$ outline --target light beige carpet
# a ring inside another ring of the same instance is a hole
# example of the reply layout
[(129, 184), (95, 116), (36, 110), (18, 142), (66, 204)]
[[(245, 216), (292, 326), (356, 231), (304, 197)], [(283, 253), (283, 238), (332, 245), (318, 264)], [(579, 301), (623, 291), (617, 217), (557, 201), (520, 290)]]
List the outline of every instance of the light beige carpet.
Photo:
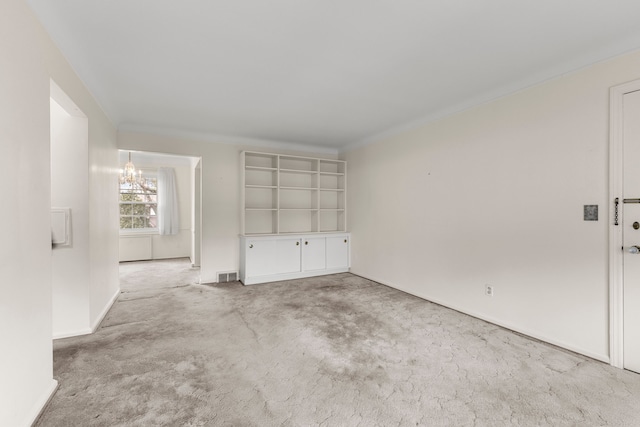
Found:
[(54, 370), (61, 386), (37, 426), (484, 426), (640, 426), (640, 376), (553, 347), (350, 274), (338, 275), (245, 287), (238, 283), (154, 288), (150, 286), (122, 294), (95, 335), (55, 341)]

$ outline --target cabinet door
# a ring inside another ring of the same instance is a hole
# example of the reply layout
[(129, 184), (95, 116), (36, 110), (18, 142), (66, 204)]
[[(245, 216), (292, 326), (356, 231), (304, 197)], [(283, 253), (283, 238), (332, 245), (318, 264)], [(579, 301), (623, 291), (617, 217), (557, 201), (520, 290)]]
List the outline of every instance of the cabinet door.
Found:
[(302, 258), (302, 266), (304, 271), (322, 270), (326, 268), (326, 247), (325, 238), (307, 238), (309, 237), (303, 239)]
[(276, 259), (277, 257), (276, 268), (278, 274), (300, 272), (301, 270), (301, 250), (300, 239), (285, 239), (276, 241)]
[(326, 237), (326, 269), (345, 268), (349, 267), (349, 240), (347, 236), (340, 237)]
[(270, 275), (276, 273), (276, 240), (247, 240), (245, 244), (247, 245), (245, 249), (246, 253), (246, 277), (256, 277)]

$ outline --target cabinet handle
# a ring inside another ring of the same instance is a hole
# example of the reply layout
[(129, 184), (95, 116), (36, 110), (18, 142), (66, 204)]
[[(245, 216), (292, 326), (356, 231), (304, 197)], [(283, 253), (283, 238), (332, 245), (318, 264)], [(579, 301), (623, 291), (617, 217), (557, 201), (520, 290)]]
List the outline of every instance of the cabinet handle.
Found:
[(296, 246), (299, 246), (300, 242), (298, 242), (300, 241), (296, 242)]
[(347, 239), (346, 240), (345, 238), (344, 243), (347, 243)]
[(305, 241), (305, 245), (308, 245), (308, 241)]
[(253, 248), (253, 244), (251, 244), (250, 243), (249, 248)]

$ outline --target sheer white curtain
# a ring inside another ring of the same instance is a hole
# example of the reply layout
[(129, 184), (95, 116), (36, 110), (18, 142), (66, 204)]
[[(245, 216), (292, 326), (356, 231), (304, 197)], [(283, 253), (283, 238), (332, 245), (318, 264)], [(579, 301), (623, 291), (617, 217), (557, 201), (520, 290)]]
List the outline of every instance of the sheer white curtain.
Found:
[(157, 184), (158, 204), (158, 227), (160, 235), (174, 235), (179, 233), (179, 214), (177, 192), (177, 188), (174, 169), (166, 167), (160, 167), (158, 170)]

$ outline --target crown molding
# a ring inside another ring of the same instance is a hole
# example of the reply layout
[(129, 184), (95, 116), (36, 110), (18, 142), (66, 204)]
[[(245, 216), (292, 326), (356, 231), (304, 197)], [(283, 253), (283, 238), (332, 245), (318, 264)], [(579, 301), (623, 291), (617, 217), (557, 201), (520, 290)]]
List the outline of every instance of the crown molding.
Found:
[(339, 153), (341, 154), (388, 139), (405, 132), (411, 131), (443, 119), (515, 94), (560, 78), (577, 73), (592, 66), (635, 52), (640, 52), (640, 38), (632, 37), (624, 42), (605, 47), (596, 52), (556, 65), (534, 75), (500, 87), (464, 101), (433, 112), (415, 120), (391, 127), (383, 131), (349, 143), (341, 146)]
[(319, 145), (306, 144), (265, 139), (240, 137), (206, 132), (192, 131), (134, 124), (123, 124), (118, 127), (118, 131), (143, 133), (166, 137), (183, 138), (196, 141), (207, 142), (214, 142), (227, 144), (240, 145), (273, 149), (281, 149), (298, 151), (308, 153), (328, 154), (335, 155), (339, 154), (339, 149), (335, 147), (330, 147)]

